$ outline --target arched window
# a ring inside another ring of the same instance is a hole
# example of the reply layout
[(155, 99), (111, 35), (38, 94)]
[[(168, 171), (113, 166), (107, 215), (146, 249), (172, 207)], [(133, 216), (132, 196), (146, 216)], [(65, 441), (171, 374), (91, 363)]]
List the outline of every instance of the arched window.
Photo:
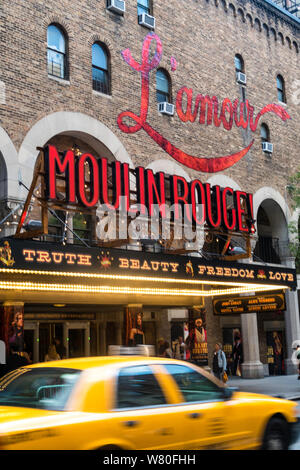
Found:
[(285, 103), (286, 102), (285, 91), (284, 79), (283, 78), (281, 75), (278, 75), (277, 78), (277, 93), (278, 101)]
[(270, 142), (270, 132), (268, 126), (266, 124), (262, 124), (260, 130), (261, 140), (262, 144), (264, 142)]
[(66, 79), (67, 77), (67, 45), (66, 36), (60, 27), (54, 24), (50, 24), (47, 29), (47, 54), (48, 74), (59, 78)]
[(170, 80), (168, 74), (164, 70), (160, 69), (159, 69), (156, 74), (156, 90), (157, 102), (166, 102), (171, 103), (170, 82)]
[(140, 14), (145, 13), (149, 15), (151, 14), (151, 7), (150, 0), (137, 0), (137, 11), (138, 15), (142, 15)]
[(93, 89), (99, 92), (106, 94), (110, 94), (110, 88), (109, 65), (108, 54), (106, 48), (102, 45), (98, 43), (94, 43), (92, 47), (92, 77)]
[(241, 55), (237, 54), (236, 56), (235, 54), (235, 58), (234, 60), (236, 73), (240, 72), (244, 73), (244, 63), (243, 59)]

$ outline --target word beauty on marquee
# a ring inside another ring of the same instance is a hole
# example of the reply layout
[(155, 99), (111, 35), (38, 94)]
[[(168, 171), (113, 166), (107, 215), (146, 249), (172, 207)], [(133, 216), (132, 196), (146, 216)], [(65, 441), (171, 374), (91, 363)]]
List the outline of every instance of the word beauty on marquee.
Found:
[[(131, 111), (125, 111), (120, 113), (117, 119), (118, 126), (123, 133), (134, 134), (142, 129), (166, 152), (174, 159), (185, 166), (198, 171), (212, 173), (221, 171), (232, 166), (244, 157), (253, 145), (254, 139), (243, 149), (235, 153), (214, 158), (193, 156), (188, 154), (173, 144), (165, 137), (153, 128), (147, 121), (149, 105), (149, 92), (150, 72), (158, 68), (162, 57), (162, 43), (159, 37), (153, 33), (149, 33), (145, 38), (142, 46), (141, 63), (137, 62), (133, 57), (130, 49), (123, 50), (121, 54), (125, 62), (133, 69), (141, 74), (141, 95), (140, 114), (138, 115)], [(176, 103), (176, 111), (180, 121), (194, 123), (199, 115), (198, 124), (213, 125), (218, 128), (222, 125), (229, 132), (234, 125), (243, 129), (250, 128), (251, 132), (255, 132), (261, 117), (267, 113), (274, 112), (283, 122), (291, 118), (283, 107), (274, 103), (263, 106), (254, 119), (254, 107), (247, 101), (239, 103), (238, 98), (232, 103), (229, 98), (225, 98), (219, 106), (218, 97), (198, 94), (193, 101), (193, 90), (184, 86), (177, 92)], [(171, 58), (172, 71), (176, 71), (175, 59)], [(151, 42), (155, 42), (155, 54), (152, 54)], [(133, 125), (128, 123), (133, 120)]]
[(293, 290), (297, 289), (297, 281), (295, 269), (278, 266), (270, 266), (255, 264), (245, 264), (237, 265), (237, 263), (219, 260), (205, 260), (201, 258), (184, 256), (173, 254), (152, 253), (141, 251), (134, 251), (112, 248), (107, 249), (96, 247), (88, 247), (73, 245), (64, 245), (42, 242), (10, 239), (0, 242), (9, 244), (14, 264), (9, 266), (0, 259), (0, 271), (6, 275), (11, 272), (16, 280), (19, 275), (23, 281), (23, 274), (34, 276), (38, 273), (44, 273), (48, 275), (52, 272), (57, 276), (74, 276), (85, 277), (88, 272), (90, 278), (117, 276), (147, 277), (154, 275), (160, 278), (197, 280), (202, 281), (242, 282), (246, 281), (254, 284), (267, 283), (271, 285), (286, 286)]
[[(253, 216), (253, 194), (240, 191), (236, 191), (229, 187), (212, 186), (197, 179), (188, 183), (184, 177), (176, 175), (167, 175), (163, 172), (154, 174), (152, 170), (139, 167), (133, 171), (135, 181), (131, 181), (129, 164), (116, 161), (111, 164), (104, 158), (96, 158), (87, 152), (76, 158), (72, 149), (60, 155), (54, 146), (50, 145), (45, 148), (45, 172), (46, 198), (50, 201), (61, 204), (78, 204), (87, 208), (94, 208), (101, 204), (109, 211), (123, 210), (119, 201), (125, 201), (125, 209), (130, 217), (135, 217), (138, 213), (142, 215), (159, 216), (164, 219), (169, 217), (168, 202), (173, 206), (172, 216), (176, 222), (181, 220), (184, 212), (185, 219), (197, 226), (202, 226), (206, 224), (213, 229), (224, 228), (230, 231), (245, 233), (251, 233), (255, 232)], [(64, 199), (58, 198), (57, 183), (58, 179), (64, 173), (66, 182)], [(111, 188), (108, 182), (108, 169), (110, 165), (112, 173), (112, 196), (110, 196)], [(136, 190), (136, 200), (134, 205), (130, 207), (130, 194)], [(159, 208), (159, 215), (154, 212), (155, 206)], [(167, 197), (167, 184), (171, 195)]]
[[(27, 263), (31, 263), (41, 265), (53, 265), (58, 266), (64, 264), (67, 266), (73, 265), (91, 267), (94, 263), (92, 254), (82, 253), (73, 253), (66, 251), (57, 252), (52, 250), (23, 248), (22, 253), (23, 260)], [(120, 271), (124, 270), (133, 271), (145, 271), (178, 273), (180, 263), (175, 261), (169, 261), (145, 259), (141, 260), (133, 256), (129, 257), (117, 256), (117, 267)], [(253, 269), (232, 267), (195, 264), (196, 272), (199, 276), (217, 277), (223, 277), (251, 279), (255, 280), (258, 277)], [(293, 274), (268, 269), (268, 279), (274, 281), (284, 281), (293, 282), (294, 279)]]

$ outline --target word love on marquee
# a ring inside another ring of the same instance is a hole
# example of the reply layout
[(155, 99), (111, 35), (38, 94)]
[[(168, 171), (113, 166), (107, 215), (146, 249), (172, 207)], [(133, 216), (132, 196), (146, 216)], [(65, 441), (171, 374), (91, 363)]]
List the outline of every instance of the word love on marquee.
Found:
[[(141, 97), (140, 114), (138, 115), (130, 111), (121, 112), (116, 120), (122, 132), (129, 134), (135, 133), (142, 129), (165, 151), (174, 159), (185, 166), (201, 172), (215, 173), (230, 167), (236, 163), (247, 154), (253, 144), (253, 139), (248, 146), (233, 154), (213, 158), (190, 155), (174, 145), (164, 136), (155, 130), (147, 121), (149, 105), (149, 90), (150, 72), (157, 69), (162, 58), (162, 43), (159, 37), (153, 33), (149, 33), (143, 41), (141, 63), (137, 62), (128, 48), (121, 53), (124, 60), (130, 67), (141, 74)], [(283, 107), (274, 103), (263, 106), (254, 119), (254, 107), (247, 101), (240, 103), (237, 99), (232, 103), (229, 98), (225, 98), (220, 106), (216, 96), (211, 97), (199, 94), (193, 99), (193, 90), (184, 86), (178, 91), (176, 99), (176, 110), (180, 121), (194, 123), (198, 117), (198, 124), (213, 125), (217, 127), (223, 126), (229, 132), (234, 125), (245, 129), (249, 127), (252, 133), (256, 131), (260, 118), (265, 114), (270, 112), (275, 113), (283, 122), (291, 118)], [(172, 72), (176, 69), (174, 57), (173, 59)], [(152, 52), (155, 46), (155, 52), (153, 56)], [(128, 124), (129, 119), (133, 124)], [(152, 41), (156, 46), (151, 45)]]
[(67, 277), (77, 276), (89, 279), (102, 279), (117, 276), (133, 276), (139, 283), (143, 277), (149, 280), (149, 276), (154, 276), (162, 281), (166, 279), (209, 282), (213, 284), (230, 282), (233, 286), (239, 283), (253, 284), (253, 291), (259, 284), (281, 287), (288, 287), (294, 291), (297, 287), (296, 270), (282, 266), (274, 267), (254, 263), (248, 264), (239, 264), (229, 261), (212, 260), (206, 261), (198, 257), (125, 250), (113, 248), (105, 249), (97, 247), (88, 247), (73, 245), (64, 246), (60, 244), (14, 239), (9, 238), (3, 240), (0, 244), (0, 250), (3, 245), (10, 254), (10, 258), (14, 260), (13, 264), (6, 264), (7, 256), (0, 258), (0, 272), (3, 277), (13, 275), (15, 280), (20, 275), (20, 280), (24, 281), (23, 275), (39, 277), (41, 273), (58, 276), (67, 282)]
[[(181, 221), (183, 212), (188, 221), (196, 225), (206, 224), (215, 229), (222, 227), (230, 231), (249, 233), (254, 232), (253, 207), (253, 199), (252, 194), (241, 191), (235, 191), (229, 187), (212, 186), (208, 183), (203, 184), (199, 179), (188, 182), (183, 177), (175, 175), (169, 176), (162, 172), (154, 174), (152, 170), (139, 167), (134, 170), (135, 182), (129, 176), (129, 168), (128, 164), (116, 161), (111, 164), (112, 170), (112, 190), (113, 196), (109, 197), (110, 187), (108, 181), (108, 161), (104, 158), (97, 159), (87, 152), (76, 158), (72, 149), (60, 155), (54, 146), (50, 145), (44, 149), (45, 165), (46, 198), (50, 201), (56, 201), (62, 204), (79, 204), (88, 208), (96, 207), (99, 203), (105, 206), (106, 210), (121, 210), (120, 203), (121, 198), (126, 201), (126, 210), (132, 218), (137, 212), (136, 205), (138, 205), (138, 212), (142, 215), (148, 211), (148, 215), (155, 216), (154, 208), (159, 207), (159, 216), (163, 219), (169, 217), (167, 208), (169, 200), (174, 209), (172, 215), (175, 221)], [(57, 191), (57, 180), (63, 174), (65, 175), (66, 187), (65, 199), (58, 198)], [(134, 206), (130, 207), (130, 193), (136, 189), (137, 198)], [(170, 197), (167, 198), (167, 183), (169, 183), (170, 191)], [(87, 169), (89, 174), (89, 181), (87, 181)]]

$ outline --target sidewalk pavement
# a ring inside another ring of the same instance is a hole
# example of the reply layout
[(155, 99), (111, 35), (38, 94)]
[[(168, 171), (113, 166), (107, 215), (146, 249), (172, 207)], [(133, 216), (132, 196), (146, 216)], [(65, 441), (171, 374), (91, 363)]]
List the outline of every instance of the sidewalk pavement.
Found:
[(247, 391), (253, 393), (257, 393), (275, 396), (287, 399), (294, 400), (300, 400), (300, 380), (298, 380), (298, 374), (293, 375), (271, 376), (258, 379), (244, 379), (240, 377), (236, 376), (230, 376), (226, 386), (233, 387), (237, 387), (241, 391)]

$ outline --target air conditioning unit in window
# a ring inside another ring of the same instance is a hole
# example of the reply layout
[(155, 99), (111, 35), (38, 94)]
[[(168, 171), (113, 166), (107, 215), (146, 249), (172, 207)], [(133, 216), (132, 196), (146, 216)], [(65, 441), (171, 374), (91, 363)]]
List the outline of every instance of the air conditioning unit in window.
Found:
[(138, 16), (138, 23), (143, 26), (144, 26), (150, 29), (155, 29), (155, 18), (145, 13), (143, 13)]
[(166, 102), (162, 102), (158, 103), (158, 111), (163, 114), (166, 114), (172, 116), (174, 115), (174, 105), (170, 103)]
[(273, 153), (273, 144), (269, 142), (262, 142), (262, 150), (267, 153)]
[(114, 12), (118, 14), (123, 14), (125, 11), (125, 1), (123, 0), (107, 0), (107, 9)]
[(245, 74), (241, 72), (237, 72), (236, 74), (236, 78), (237, 82), (243, 85), (246, 85), (246, 74)]

